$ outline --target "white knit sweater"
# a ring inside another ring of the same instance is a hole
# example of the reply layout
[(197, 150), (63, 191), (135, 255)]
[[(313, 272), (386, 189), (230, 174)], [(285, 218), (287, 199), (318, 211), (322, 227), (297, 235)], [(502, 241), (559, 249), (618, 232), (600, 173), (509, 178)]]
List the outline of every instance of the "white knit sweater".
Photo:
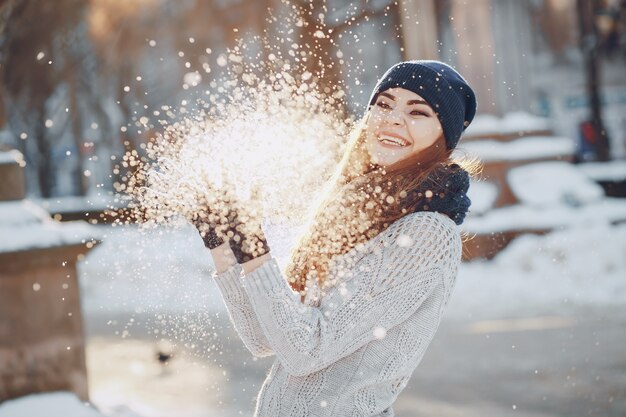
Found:
[(220, 274), (214, 274), (233, 323), (244, 343), (253, 355), (262, 357), (276, 354), (276, 358), (258, 396), (255, 417), (349, 416), (393, 416), (392, 404), (404, 388), (435, 333), (455, 282), (461, 255), (460, 231), (456, 224), (446, 216), (435, 212), (418, 212), (406, 215), (364, 245), (332, 260), (329, 276), (336, 278), (321, 297), (308, 296), (304, 303), (290, 287), (273, 258), (245, 276), (241, 276), (242, 270), (239, 264)]

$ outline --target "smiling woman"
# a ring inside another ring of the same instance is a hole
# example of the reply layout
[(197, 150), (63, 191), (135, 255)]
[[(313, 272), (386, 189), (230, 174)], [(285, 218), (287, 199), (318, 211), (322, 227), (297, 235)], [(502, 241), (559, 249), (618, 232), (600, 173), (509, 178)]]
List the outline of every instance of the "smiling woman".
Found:
[(245, 344), (254, 356), (277, 356), (258, 397), (255, 416), (393, 416), (392, 405), (409, 380), (436, 331), (455, 283), (461, 253), (460, 228), (471, 201), (467, 197), (469, 173), (451, 159), (451, 153), (477, 109), (474, 94), (463, 78), (448, 65), (434, 61), (406, 61), (393, 66), (380, 79), (371, 96), (369, 109), (354, 131), (325, 196), (298, 243), (283, 273), (272, 255), (258, 221), (252, 221), (255, 207), (245, 207), (224, 193), (229, 208), (225, 213), (207, 205), (194, 221), (214, 259), (216, 269), (215, 280), (222, 293), (232, 321)]
[(434, 144), (438, 140), (443, 138), (443, 130), (440, 122), (431, 106), (419, 95), (403, 88), (392, 88), (379, 94), (374, 106), (370, 112), (366, 130), (366, 144), (373, 161), (379, 165), (388, 166), (408, 157), (415, 155)]

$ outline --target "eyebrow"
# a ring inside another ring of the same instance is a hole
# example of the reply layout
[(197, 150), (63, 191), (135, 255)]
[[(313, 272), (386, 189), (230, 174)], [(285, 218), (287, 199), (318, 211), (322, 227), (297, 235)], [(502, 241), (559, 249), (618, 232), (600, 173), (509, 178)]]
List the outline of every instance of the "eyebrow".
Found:
[[(414, 99), (415, 100), (411, 100), (407, 101), (408, 106), (409, 105), (416, 104), (430, 105), (426, 102), (427, 101)], [(384, 92), (380, 93), (381, 96), (384, 96), (394, 101), (396, 100), (396, 97), (391, 94)]]

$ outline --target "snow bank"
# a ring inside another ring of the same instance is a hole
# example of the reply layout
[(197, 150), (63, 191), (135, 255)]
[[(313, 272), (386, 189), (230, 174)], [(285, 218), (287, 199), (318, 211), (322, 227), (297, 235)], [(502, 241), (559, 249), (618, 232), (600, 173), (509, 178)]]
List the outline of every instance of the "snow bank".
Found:
[(221, 298), (210, 277), (213, 267), (210, 254), (204, 246), (196, 231), (191, 227), (181, 229), (163, 228), (143, 231), (136, 226), (116, 227), (98, 226), (103, 242), (90, 252), (84, 261), (77, 263), (83, 298), (83, 307), (88, 314), (160, 312), (182, 312), (208, 310), (221, 312), (222, 306)]
[(483, 234), (520, 230), (538, 231), (572, 227), (583, 224), (606, 224), (626, 221), (626, 199), (608, 197), (599, 201), (579, 207), (562, 204), (546, 207), (536, 207), (524, 205), (509, 206), (492, 210), (482, 216), (468, 217), (463, 224), (462, 229), (470, 233)]
[(0, 417), (105, 417), (92, 406), (87, 403), (83, 403), (75, 394), (68, 392), (53, 392), (49, 393), (33, 394), (10, 400), (0, 404)]
[(23, 156), (19, 151), (15, 150), (10, 150), (12, 151), (1, 151), (0, 154), (0, 165), (5, 164), (12, 164), (17, 162), (21, 165), (24, 164), (24, 160)]
[(573, 205), (579, 205), (596, 202), (604, 197), (604, 191), (602, 187), (590, 180), (571, 163), (557, 161), (529, 164), (511, 169), (507, 174), (507, 181), (514, 194), (521, 203), (537, 207), (551, 206), (563, 203)]
[(622, 181), (626, 180), (626, 160), (614, 160), (616, 161), (600, 162), (595, 162), (578, 164), (577, 167), (581, 172), (589, 178), (595, 181)]
[(90, 195), (85, 197), (75, 196), (70, 196), (58, 197), (47, 199), (37, 199), (32, 201), (44, 208), (49, 212), (55, 213), (74, 212), (105, 211), (103, 210), (125, 207), (127, 203), (122, 196), (104, 195)]
[(481, 215), (491, 210), (498, 196), (499, 191), (497, 186), (491, 182), (483, 181), (471, 181), (468, 193), (471, 203), (469, 214), (472, 215)]
[(0, 242), (0, 253), (12, 252), (51, 247), (84, 243), (95, 238), (96, 229), (86, 223), (81, 221), (61, 223), (52, 220), (46, 211), (29, 200), (23, 200), (0, 203)]
[[(77, 263), (83, 298), (83, 307), (88, 315), (153, 312), (164, 313), (219, 312), (224, 311), (224, 305), (218, 290), (211, 278), (214, 268), (211, 256), (193, 227), (175, 228), (161, 227), (157, 229), (141, 230), (135, 225), (121, 227), (97, 226), (102, 243), (90, 252), (84, 261)], [(274, 256), (282, 268), (286, 264), (291, 246), (295, 243), (299, 228), (266, 224), (264, 228)]]
[[(626, 200), (617, 198), (607, 198), (599, 202), (580, 207), (563, 206), (552, 208), (513, 207), (494, 210), (489, 214), (501, 212), (499, 225), (492, 225), (493, 231), (519, 228), (540, 229), (560, 224), (568, 229), (554, 231), (546, 235), (525, 235), (517, 238), (491, 261), (478, 260), (461, 264), (457, 284), (446, 315), (459, 318), (490, 318), (537, 315), (543, 312), (560, 314), (568, 308), (582, 305), (602, 307), (626, 302), (626, 224), (608, 225), (610, 219), (626, 219)], [(118, 314), (145, 312), (164, 314), (204, 313), (209, 320), (215, 313), (224, 311), (223, 301), (211, 278), (213, 267), (211, 259), (194, 228), (170, 229), (164, 228), (142, 232), (135, 226), (120, 227), (97, 226), (103, 230), (104, 241), (79, 264), (79, 270), (85, 319), (114, 317)], [(273, 254), (283, 268), (300, 229), (292, 226), (264, 225)], [(467, 219), (463, 226), (475, 224), (481, 217)]]
[(508, 134), (522, 132), (551, 130), (551, 124), (549, 119), (537, 116), (524, 112), (512, 112), (507, 114), (502, 119), (496, 116), (484, 114), (482, 115), (477, 115), (467, 129), (465, 134), (469, 136), (487, 136), (491, 134)]
[(500, 161), (518, 161), (548, 158), (553, 159), (561, 157), (570, 157), (575, 154), (576, 144), (572, 139), (566, 137), (544, 136), (532, 136), (518, 139), (508, 142), (504, 142), (496, 140), (480, 140), (463, 143), (461, 143), (454, 154), (465, 153), (474, 154), (485, 162)]
[(51, 222), (49, 214), (39, 206), (28, 200), (22, 200), (18, 201), (0, 202), (0, 228), (11, 226), (20, 226), (47, 222)]
[(544, 235), (521, 235), (490, 261), (480, 260), (461, 264), (456, 286), (446, 314), (455, 317), (479, 319), (542, 314), (565, 314), (571, 308), (583, 306), (607, 307), (626, 304), (626, 224), (611, 226), (604, 224), (582, 224), (578, 226)]

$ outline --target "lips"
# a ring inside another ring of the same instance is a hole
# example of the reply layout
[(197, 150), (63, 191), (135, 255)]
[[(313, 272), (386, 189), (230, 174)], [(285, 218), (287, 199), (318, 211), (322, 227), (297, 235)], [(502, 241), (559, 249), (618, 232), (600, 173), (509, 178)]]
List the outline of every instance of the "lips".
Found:
[(381, 144), (398, 147), (406, 147), (411, 145), (411, 142), (410, 142), (399, 135), (393, 133), (387, 132), (381, 132), (377, 134), (377, 139)]

